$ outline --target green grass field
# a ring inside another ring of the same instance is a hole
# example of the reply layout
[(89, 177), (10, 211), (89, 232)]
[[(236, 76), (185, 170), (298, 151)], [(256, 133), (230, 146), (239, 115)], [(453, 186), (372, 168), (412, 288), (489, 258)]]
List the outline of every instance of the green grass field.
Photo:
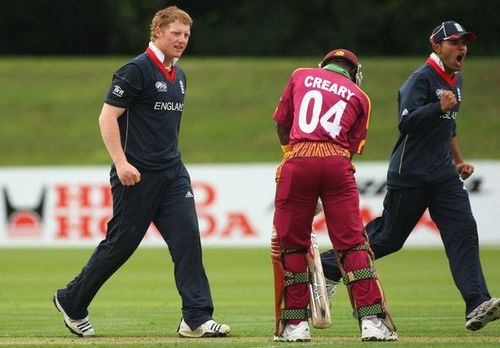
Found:
[[(187, 340), (178, 338), (175, 331), (180, 317), (180, 300), (173, 282), (173, 269), (167, 249), (139, 249), (131, 259), (101, 290), (90, 307), (91, 317), (98, 337), (82, 340), (70, 335), (62, 323), (62, 317), (53, 307), (50, 299), (56, 289), (63, 286), (77, 274), (92, 252), (87, 249), (0, 249), (0, 346), (68, 346), (91, 345), (97, 347), (140, 346), (238, 347), (315, 346), (367, 346), (359, 341), (357, 325), (352, 318), (347, 295), (343, 286), (335, 297), (332, 329), (313, 331), (313, 341), (307, 344), (274, 344), (271, 338), (274, 325), (272, 270), (268, 249), (208, 248), (204, 249), (205, 263), (216, 307), (215, 318), (232, 326), (231, 336), (224, 339)], [(0, 57), (0, 83), (2, 87), (0, 127), (0, 166), (108, 164), (110, 160), (100, 137), (97, 118), (113, 72), (130, 58), (18, 58)], [(279, 162), (281, 155), (271, 116), (290, 73), (297, 67), (317, 65), (319, 58), (205, 58), (185, 57), (180, 64), (187, 73), (188, 89), (181, 130), (180, 146), (185, 163), (244, 162)], [(463, 302), (450, 276), (443, 250), (408, 249), (377, 262), (390, 306), (399, 329), (400, 342), (393, 344), (374, 344), (378, 346), (472, 347), (477, 346), (500, 347), (500, 322), (495, 322), (475, 334), (464, 329)], [(460, 148), (466, 159), (500, 159), (500, 120), (497, 109), (500, 92), (500, 58), (477, 58), (472, 55), (465, 62), (464, 75), (463, 104), (457, 120)], [(373, 110), (365, 155), (355, 160), (387, 160), (396, 137), (396, 97), (399, 86), (426, 58), (362, 58), (365, 78), (363, 87), (372, 99)], [(482, 249), (483, 267), (492, 296), (500, 296), (500, 250)]]
[[(351, 310), (345, 289), (342, 285), (334, 298), (333, 327), (325, 330), (313, 330), (313, 341), (303, 344), (277, 344), (272, 341), (273, 321), (273, 281), (269, 251), (264, 248), (249, 249), (241, 248), (204, 248), (204, 264), (211, 283), (215, 308), (215, 318), (232, 325), (231, 337), (220, 339), (182, 339), (177, 337), (176, 330), (180, 315), (180, 300), (173, 281), (173, 267), (166, 248), (140, 248), (132, 257), (103, 287), (90, 306), (90, 315), (97, 337), (89, 339), (81, 339), (71, 335), (63, 325), (61, 316), (52, 305), (51, 298), (56, 288), (63, 286), (76, 275), (91, 254), (90, 249), (0, 249), (0, 345), (25, 346), (66, 346), (90, 345), (98, 347), (135, 346), (232, 347), (272, 347), (305, 346), (324, 347), (339, 346), (360, 347), (373, 344), (377, 346), (466, 347), (498, 347), (500, 343), (500, 322), (494, 322), (476, 333), (464, 329), (463, 302), (451, 279), (443, 249), (406, 249), (376, 262), (400, 336), (399, 343), (361, 343), (356, 322), (351, 316)], [(483, 267), (492, 295), (500, 295), (500, 249), (481, 249)]]
[[(110, 160), (101, 139), (97, 119), (114, 71), (131, 57), (109, 58), (17, 58), (0, 57), (0, 85), (2, 89), (0, 127), (0, 166), (70, 164), (108, 164)], [(300, 66), (315, 66), (320, 58), (199, 58), (186, 56), (179, 62), (186, 72), (188, 88), (181, 128), (180, 147), (186, 163), (237, 162), (279, 162), (281, 155), (271, 116), (291, 72)], [(498, 96), (500, 92), (500, 58), (477, 58), (471, 55), (464, 65), (463, 103), (457, 120), (459, 140), (465, 159), (500, 159), (500, 120), (498, 116)], [(425, 61), (425, 56), (417, 58), (386, 57), (362, 59), (364, 74), (363, 87), (372, 99), (372, 115), (365, 154), (356, 160), (387, 160), (397, 136), (396, 120), (397, 90), (410, 73)]]

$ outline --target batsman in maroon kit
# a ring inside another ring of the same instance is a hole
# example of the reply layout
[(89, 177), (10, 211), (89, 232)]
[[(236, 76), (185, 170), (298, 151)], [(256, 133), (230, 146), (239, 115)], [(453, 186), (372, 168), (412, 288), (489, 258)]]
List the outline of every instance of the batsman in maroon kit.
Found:
[[(397, 340), (398, 336), (389, 314), (373, 262), (373, 257), (364, 232), (359, 210), (359, 198), (354, 176), (355, 169), (351, 162), (353, 155), (363, 153), (370, 116), (370, 98), (360, 89), (361, 75), (359, 60), (352, 52), (344, 49), (337, 49), (327, 54), (318, 68), (300, 68), (293, 72), (274, 113), (278, 136), (285, 155), (276, 175), (277, 186), (276, 191), (272, 252), (277, 292), (277, 317), (275, 341), (310, 341), (307, 306), (309, 302), (308, 277), (306, 254), (310, 246), (311, 227), (318, 198), (322, 200), (329, 236), (337, 255), (355, 314), (360, 321), (362, 340)], [(278, 305), (283, 302), (284, 308)]]

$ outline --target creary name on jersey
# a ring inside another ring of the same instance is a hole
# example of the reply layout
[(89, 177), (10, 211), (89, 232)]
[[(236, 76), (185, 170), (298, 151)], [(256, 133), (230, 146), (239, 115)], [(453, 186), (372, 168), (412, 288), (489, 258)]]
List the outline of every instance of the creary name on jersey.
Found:
[(304, 80), (304, 85), (309, 88), (316, 88), (324, 90), (336, 94), (344, 99), (351, 100), (349, 99), (356, 94), (350, 90), (346, 87), (325, 79), (308, 75)]
[(173, 102), (155, 102), (154, 106), (154, 110), (161, 111), (183, 111), (183, 103)]

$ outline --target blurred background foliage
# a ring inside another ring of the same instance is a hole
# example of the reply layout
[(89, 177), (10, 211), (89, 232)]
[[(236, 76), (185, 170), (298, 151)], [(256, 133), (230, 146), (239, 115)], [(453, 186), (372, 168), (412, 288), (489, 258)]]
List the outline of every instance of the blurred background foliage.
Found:
[(310, 0), (277, 0), (273, 1), (261, 0), (246, 1), (220, 0), (215, 1), (195, 0), (176, 1), (154, 0), (18, 0), (0, 2), (0, 54), (17, 55), (21, 54), (40, 55), (113, 55), (134, 54), (143, 49), (149, 37), (149, 25), (155, 10), (174, 4), (187, 11), (194, 18), (193, 35), (186, 54), (214, 56), (308, 56), (322, 54), (333, 47), (344, 47), (352, 49), (360, 55), (413, 55), (422, 53), (428, 46), (428, 36), (433, 27), (445, 20), (454, 19), (478, 35), (478, 40), (474, 45), (473, 55), (496, 55), (500, 53), (498, 38), (500, 34), (500, 2), (488, 0), (463, 0), (445, 1), (423, 0)]
[(466, 159), (500, 159), (500, 118), (497, 110), (500, 91), (500, 46), (497, 42), (500, 35), (500, 2), (478, 0), (474, 1), (342, 0), (211, 1), (195, 0), (178, 1), (150, 0), (18, 0), (0, 2), (0, 165), (108, 164), (110, 159), (101, 139), (97, 119), (114, 71), (145, 49), (149, 38), (149, 24), (156, 10), (175, 4), (190, 13), (194, 20), (190, 43), (179, 64), (187, 74), (188, 90), (181, 129), (180, 146), (185, 162), (194, 163), (233, 162), (280, 162), (281, 154), (272, 118), (273, 111), (291, 72), (299, 67), (315, 66), (324, 54), (333, 48), (344, 47), (351, 49), (360, 57), (365, 77), (362, 87), (372, 99), (372, 117), (365, 154), (357, 159), (387, 161), (398, 133), (396, 121), (397, 91), (408, 75), (424, 62), (430, 51), (428, 36), (432, 28), (444, 20), (454, 19), (478, 35), (478, 40), (471, 44), (464, 68), (464, 100), (457, 122), (462, 153)]

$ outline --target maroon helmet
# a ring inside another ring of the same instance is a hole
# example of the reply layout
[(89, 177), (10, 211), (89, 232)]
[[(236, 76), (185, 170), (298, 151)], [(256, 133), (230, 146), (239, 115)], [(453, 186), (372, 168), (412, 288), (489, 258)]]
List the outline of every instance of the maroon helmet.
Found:
[(354, 82), (359, 86), (361, 83), (362, 78), (361, 67), (359, 60), (355, 54), (350, 51), (346, 49), (336, 49), (329, 52), (323, 59), (320, 64), (321, 69), (328, 64), (331, 60), (336, 59), (342, 59), (346, 61), (356, 68), (356, 74), (352, 78), (353, 82)]

